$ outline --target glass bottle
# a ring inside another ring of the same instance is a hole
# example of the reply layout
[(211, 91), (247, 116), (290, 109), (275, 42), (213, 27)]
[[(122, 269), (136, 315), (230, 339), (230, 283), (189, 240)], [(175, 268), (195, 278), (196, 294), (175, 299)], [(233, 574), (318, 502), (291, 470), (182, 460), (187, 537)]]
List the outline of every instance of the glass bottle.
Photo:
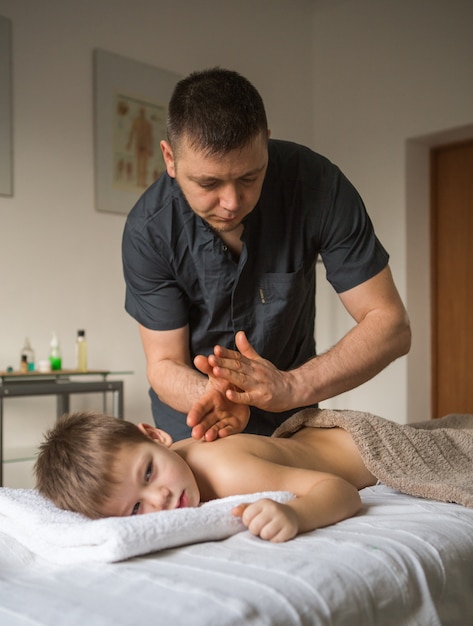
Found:
[(24, 345), (21, 351), (21, 360), (23, 363), (23, 357), (26, 356), (27, 370), (30, 371), (34, 371), (35, 365), (34, 358), (35, 360), (35, 355), (28, 338), (26, 338)]
[(51, 366), (51, 370), (54, 371), (61, 370), (62, 366), (62, 360), (59, 341), (55, 332), (53, 332), (50, 344), (49, 359)]
[(77, 365), (77, 371), (87, 371), (87, 342), (85, 334), (85, 330), (82, 329), (77, 331), (76, 347)]
[(26, 355), (22, 355), (21, 357), (20, 366), (20, 372), (25, 373), (29, 372), (28, 371), (28, 366), (27, 357)]

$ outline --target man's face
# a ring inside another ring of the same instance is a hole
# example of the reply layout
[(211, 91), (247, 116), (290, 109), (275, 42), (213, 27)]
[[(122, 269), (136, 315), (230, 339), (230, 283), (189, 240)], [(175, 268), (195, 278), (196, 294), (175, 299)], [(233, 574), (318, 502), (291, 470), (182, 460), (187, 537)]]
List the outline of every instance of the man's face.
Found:
[(222, 156), (207, 156), (189, 145), (185, 138), (181, 140), (176, 158), (169, 144), (162, 140), (161, 146), (168, 174), (176, 179), (191, 208), (217, 232), (228, 233), (239, 227), (242, 221), (254, 208), (260, 196), (268, 162), (267, 138), (260, 134), (248, 146), (234, 150)]

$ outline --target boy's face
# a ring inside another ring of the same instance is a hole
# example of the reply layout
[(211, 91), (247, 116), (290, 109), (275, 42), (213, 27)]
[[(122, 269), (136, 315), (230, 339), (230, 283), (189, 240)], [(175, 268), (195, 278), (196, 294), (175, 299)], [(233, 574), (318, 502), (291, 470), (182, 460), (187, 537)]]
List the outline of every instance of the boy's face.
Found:
[(124, 446), (118, 453), (113, 473), (118, 484), (115, 493), (105, 506), (103, 513), (107, 516), (128, 516), (172, 509), (198, 506), (200, 501), (200, 493), (192, 471), (183, 459), (175, 452), (169, 449), (170, 441), (164, 441), (159, 436), (160, 431), (146, 425), (146, 433), (150, 438), (149, 443), (136, 444)]

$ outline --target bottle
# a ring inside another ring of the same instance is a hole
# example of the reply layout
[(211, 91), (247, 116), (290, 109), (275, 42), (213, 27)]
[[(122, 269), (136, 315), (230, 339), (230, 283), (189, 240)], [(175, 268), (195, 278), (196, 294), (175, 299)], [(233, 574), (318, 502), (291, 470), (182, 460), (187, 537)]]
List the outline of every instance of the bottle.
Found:
[(21, 355), (20, 368), (20, 372), (25, 373), (29, 372), (28, 371), (28, 368), (27, 355)]
[(35, 367), (34, 356), (35, 358), (34, 352), (31, 346), (30, 342), (27, 337), (25, 340), (24, 346), (21, 351), (21, 360), (23, 363), (23, 357), (26, 356), (27, 371), (34, 371)]
[(55, 332), (53, 332), (50, 344), (49, 360), (51, 365), (51, 370), (55, 371), (56, 370), (61, 370), (62, 366), (62, 361), (59, 341)]
[(76, 348), (77, 366), (77, 371), (87, 371), (87, 342), (85, 334), (85, 330), (77, 330)]

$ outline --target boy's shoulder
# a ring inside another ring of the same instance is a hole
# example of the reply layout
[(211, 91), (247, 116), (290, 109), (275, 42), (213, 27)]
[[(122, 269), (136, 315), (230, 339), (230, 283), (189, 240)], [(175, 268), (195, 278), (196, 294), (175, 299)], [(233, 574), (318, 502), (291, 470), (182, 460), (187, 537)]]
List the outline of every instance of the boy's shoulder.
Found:
[[(190, 438), (178, 441), (172, 444), (172, 449), (177, 452), (182, 456), (191, 454), (197, 456), (218, 455), (230, 453), (247, 453), (254, 454), (256, 450), (267, 447), (268, 441), (275, 441), (263, 436), (240, 433), (221, 438), (211, 442), (207, 442), (203, 440), (197, 440)], [(272, 447), (272, 442), (268, 445)]]
[[(255, 476), (260, 475), (269, 464), (280, 463), (281, 459), (273, 440), (267, 437), (245, 434), (236, 434), (211, 442), (186, 440), (173, 449), (183, 458), (194, 474), (201, 493), (202, 502), (215, 498), (242, 493), (252, 493), (255, 489)], [(263, 490), (256, 487), (257, 491)]]
[(266, 462), (287, 465), (297, 465), (294, 447), (287, 439), (280, 439), (257, 435), (241, 433), (218, 439), (212, 442), (198, 441), (190, 439), (185, 440), (174, 447), (175, 451), (190, 465), (191, 469), (204, 472), (211, 471), (218, 467), (222, 474), (228, 471), (234, 471), (235, 465), (247, 467), (259, 466), (261, 462)]
[(266, 461), (274, 463), (284, 462), (284, 450), (287, 446), (287, 441), (281, 446), (282, 441), (263, 436), (248, 434), (237, 434), (218, 439), (212, 442), (198, 441), (190, 439), (178, 443), (173, 449), (185, 460), (192, 470), (204, 473), (210, 472), (214, 473), (216, 469), (223, 475), (234, 471), (235, 466), (243, 467), (249, 467), (257, 461)]

